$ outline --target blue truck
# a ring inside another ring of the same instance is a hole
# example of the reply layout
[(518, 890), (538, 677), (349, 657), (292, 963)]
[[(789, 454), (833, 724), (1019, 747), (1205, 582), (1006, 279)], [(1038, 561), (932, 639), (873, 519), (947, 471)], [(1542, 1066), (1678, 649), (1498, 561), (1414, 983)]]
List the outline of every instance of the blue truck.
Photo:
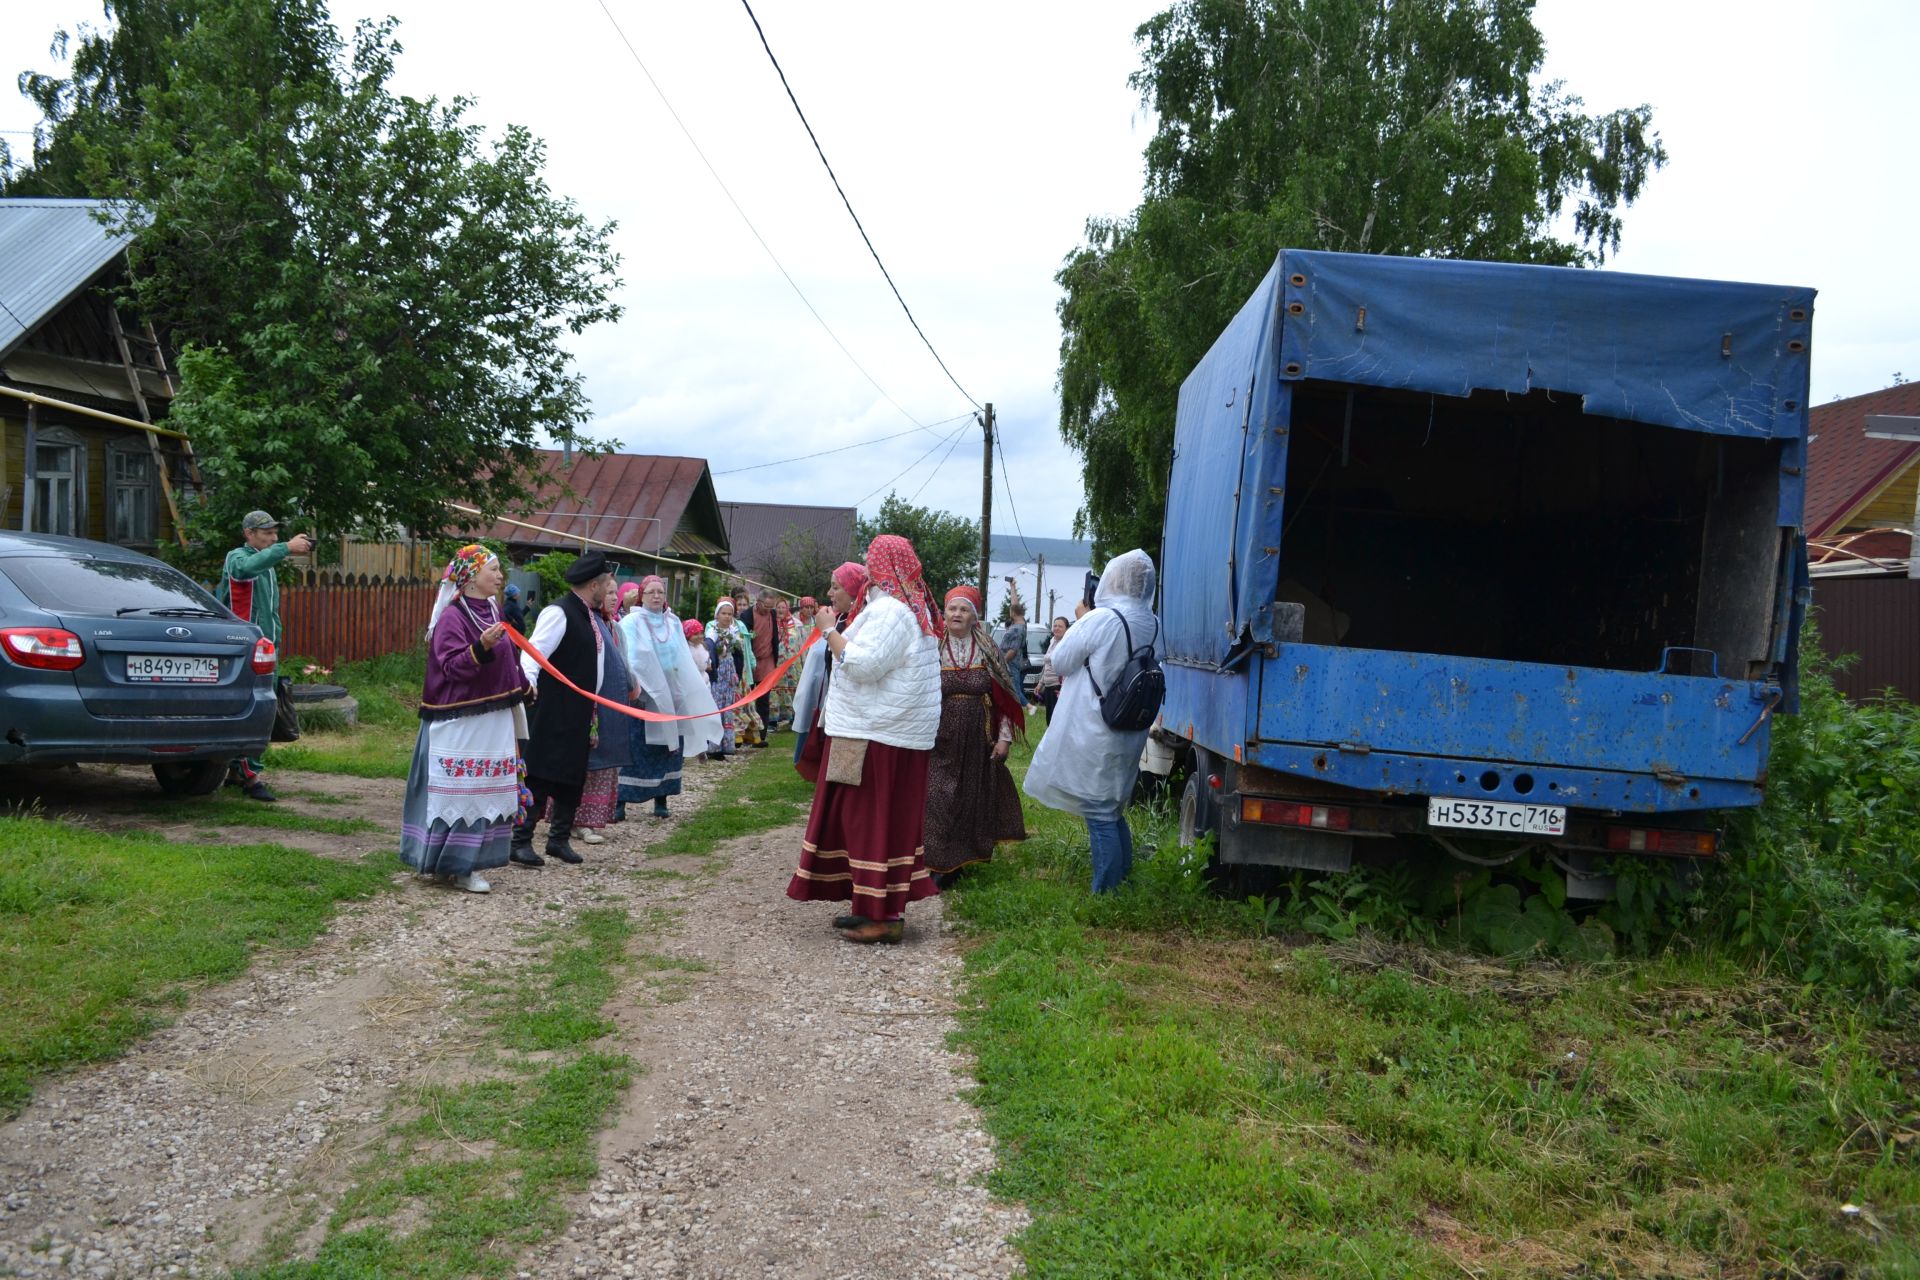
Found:
[(1188, 840), (1213, 831), (1220, 863), (1326, 869), (1444, 852), (1496, 865), (1540, 845), (1564, 869), (1570, 897), (1607, 897), (1606, 857), (1705, 858), (1716, 853), (1720, 812), (1759, 803), (1765, 787), (1771, 715), (1796, 707), (1797, 640), (1808, 597), (1802, 524), (1812, 290), (1546, 267), (1287, 250), (1182, 386), (1161, 552), (1166, 699), (1155, 742), (1192, 752), (1180, 823)]

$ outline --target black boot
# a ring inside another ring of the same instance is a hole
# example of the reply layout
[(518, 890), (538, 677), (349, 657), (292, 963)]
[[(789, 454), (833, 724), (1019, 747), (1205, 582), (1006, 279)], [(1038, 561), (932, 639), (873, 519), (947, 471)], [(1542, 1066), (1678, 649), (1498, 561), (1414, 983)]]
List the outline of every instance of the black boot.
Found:
[(525, 867), (539, 867), (544, 865), (544, 859), (534, 852), (532, 844), (536, 819), (530, 813), (526, 820), (516, 823), (513, 829), (510, 846), (509, 863)]
[(549, 831), (545, 851), (546, 856), (571, 865), (577, 865), (583, 862), (583, 857), (570, 846), (570, 838), (578, 802), (565, 804), (556, 798), (553, 805), (553, 812), (549, 822)]

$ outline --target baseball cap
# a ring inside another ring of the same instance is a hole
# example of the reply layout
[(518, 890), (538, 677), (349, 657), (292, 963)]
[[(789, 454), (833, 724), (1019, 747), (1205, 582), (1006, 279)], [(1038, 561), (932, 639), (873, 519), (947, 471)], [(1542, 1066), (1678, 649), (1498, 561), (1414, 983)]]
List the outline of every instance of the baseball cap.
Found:
[(266, 529), (276, 529), (280, 522), (263, 510), (256, 510), (249, 513), (243, 518), (242, 525), (243, 531), (250, 531)]

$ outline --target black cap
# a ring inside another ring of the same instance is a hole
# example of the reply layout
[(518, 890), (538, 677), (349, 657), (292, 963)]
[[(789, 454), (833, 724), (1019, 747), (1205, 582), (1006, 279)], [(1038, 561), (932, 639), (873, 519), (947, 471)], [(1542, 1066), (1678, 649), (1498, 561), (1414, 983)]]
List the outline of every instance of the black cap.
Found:
[(566, 582), (572, 585), (583, 585), (610, 572), (610, 567), (605, 553), (596, 549), (585, 552), (566, 569), (563, 576)]

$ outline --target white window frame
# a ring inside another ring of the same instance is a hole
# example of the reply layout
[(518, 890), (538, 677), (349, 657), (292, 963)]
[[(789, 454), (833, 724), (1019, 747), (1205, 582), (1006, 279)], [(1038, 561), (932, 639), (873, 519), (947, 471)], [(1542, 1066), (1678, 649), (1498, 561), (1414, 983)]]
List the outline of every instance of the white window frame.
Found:
[[(86, 498), (87, 441), (71, 429), (58, 426), (38, 426), (34, 434), (32, 451), (27, 459), (30, 475), (26, 482), (23, 504), (23, 530), (84, 538), (88, 532)], [(71, 466), (67, 478), (72, 486), (68, 507), (71, 529), (39, 529), (42, 514), (39, 510), (38, 491), (43, 479), (40, 471), (38, 452), (42, 448), (67, 448)]]

